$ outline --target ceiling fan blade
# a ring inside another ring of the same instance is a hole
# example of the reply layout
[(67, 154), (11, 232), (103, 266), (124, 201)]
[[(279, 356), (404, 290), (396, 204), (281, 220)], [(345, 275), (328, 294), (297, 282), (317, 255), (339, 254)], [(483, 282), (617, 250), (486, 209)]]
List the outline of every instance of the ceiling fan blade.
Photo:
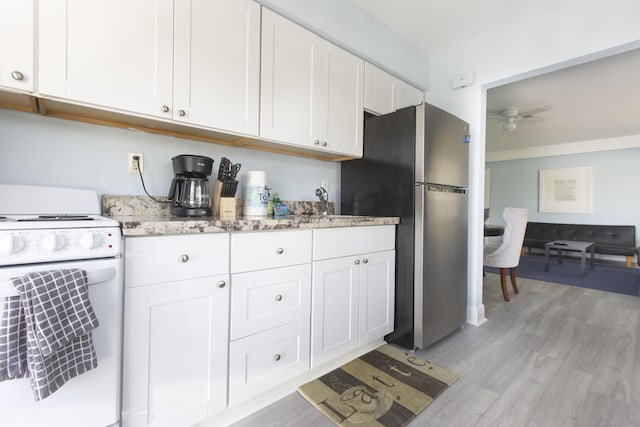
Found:
[(520, 118), (530, 118), (536, 114), (544, 112), (550, 109), (550, 107), (546, 106), (543, 106), (536, 108), (519, 114)]

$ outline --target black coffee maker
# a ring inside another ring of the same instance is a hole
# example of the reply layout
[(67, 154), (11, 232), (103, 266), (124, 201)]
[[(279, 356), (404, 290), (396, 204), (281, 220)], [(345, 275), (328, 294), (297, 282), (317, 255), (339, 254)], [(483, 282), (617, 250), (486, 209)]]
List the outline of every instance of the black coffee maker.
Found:
[(184, 217), (197, 217), (212, 216), (211, 199), (208, 177), (212, 172), (214, 160), (207, 157), (195, 155), (179, 155), (172, 158), (173, 169), (176, 176), (172, 181), (168, 197), (172, 201), (171, 212), (174, 215)]

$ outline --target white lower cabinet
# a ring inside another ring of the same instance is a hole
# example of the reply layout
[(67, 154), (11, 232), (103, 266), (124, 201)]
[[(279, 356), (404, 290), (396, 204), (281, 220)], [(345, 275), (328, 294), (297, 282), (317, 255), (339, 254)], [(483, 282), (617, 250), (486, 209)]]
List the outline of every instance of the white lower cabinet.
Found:
[(312, 234), (310, 230), (296, 231), (281, 231), (231, 234), (231, 263), (232, 275), (229, 374), (229, 406), (234, 406), (301, 374), (309, 369), (311, 284), (311, 242)]
[(314, 368), (375, 340), (393, 331), (395, 283), (395, 226), (375, 226), (314, 230), (311, 355), (311, 367)]
[(139, 426), (191, 426), (225, 409), (227, 405), (227, 384), (229, 305), (229, 234), (204, 234), (198, 235), (127, 238), (125, 242), (125, 298), (122, 427)]
[(302, 230), (125, 238), (125, 303), (123, 377), (122, 427), (187, 427), (209, 419), (224, 418), (236, 406), (300, 376), (309, 370), (382, 338), (393, 330), (395, 245), (395, 225)]

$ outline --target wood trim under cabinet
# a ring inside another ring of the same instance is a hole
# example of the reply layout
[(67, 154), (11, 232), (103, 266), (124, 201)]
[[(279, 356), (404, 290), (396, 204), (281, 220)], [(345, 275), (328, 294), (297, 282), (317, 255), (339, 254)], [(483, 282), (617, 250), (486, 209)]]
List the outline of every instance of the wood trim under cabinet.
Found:
[[(294, 146), (229, 134), (193, 126), (187, 126), (173, 122), (159, 119), (151, 119), (144, 117), (97, 108), (46, 98), (35, 98), (31, 97), (38, 108), (32, 111), (48, 117), (77, 121), (92, 124), (146, 132), (154, 134), (172, 136), (177, 138), (244, 148), (273, 153), (326, 161), (341, 161), (353, 159), (350, 157), (332, 153), (326, 153)], [(19, 110), (28, 112), (31, 110)]]

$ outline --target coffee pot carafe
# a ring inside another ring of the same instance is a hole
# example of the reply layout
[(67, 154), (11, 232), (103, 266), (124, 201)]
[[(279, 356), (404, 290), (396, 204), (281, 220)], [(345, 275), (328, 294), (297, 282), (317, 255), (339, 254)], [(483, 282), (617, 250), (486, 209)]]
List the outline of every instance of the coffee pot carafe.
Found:
[(168, 197), (172, 201), (171, 210), (172, 215), (189, 217), (198, 216), (212, 216), (210, 187), (207, 177), (211, 174), (213, 166), (214, 160), (208, 157), (193, 155), (180, 155), (172, 158), (173, 169), (176, 176), (172, 181)]

